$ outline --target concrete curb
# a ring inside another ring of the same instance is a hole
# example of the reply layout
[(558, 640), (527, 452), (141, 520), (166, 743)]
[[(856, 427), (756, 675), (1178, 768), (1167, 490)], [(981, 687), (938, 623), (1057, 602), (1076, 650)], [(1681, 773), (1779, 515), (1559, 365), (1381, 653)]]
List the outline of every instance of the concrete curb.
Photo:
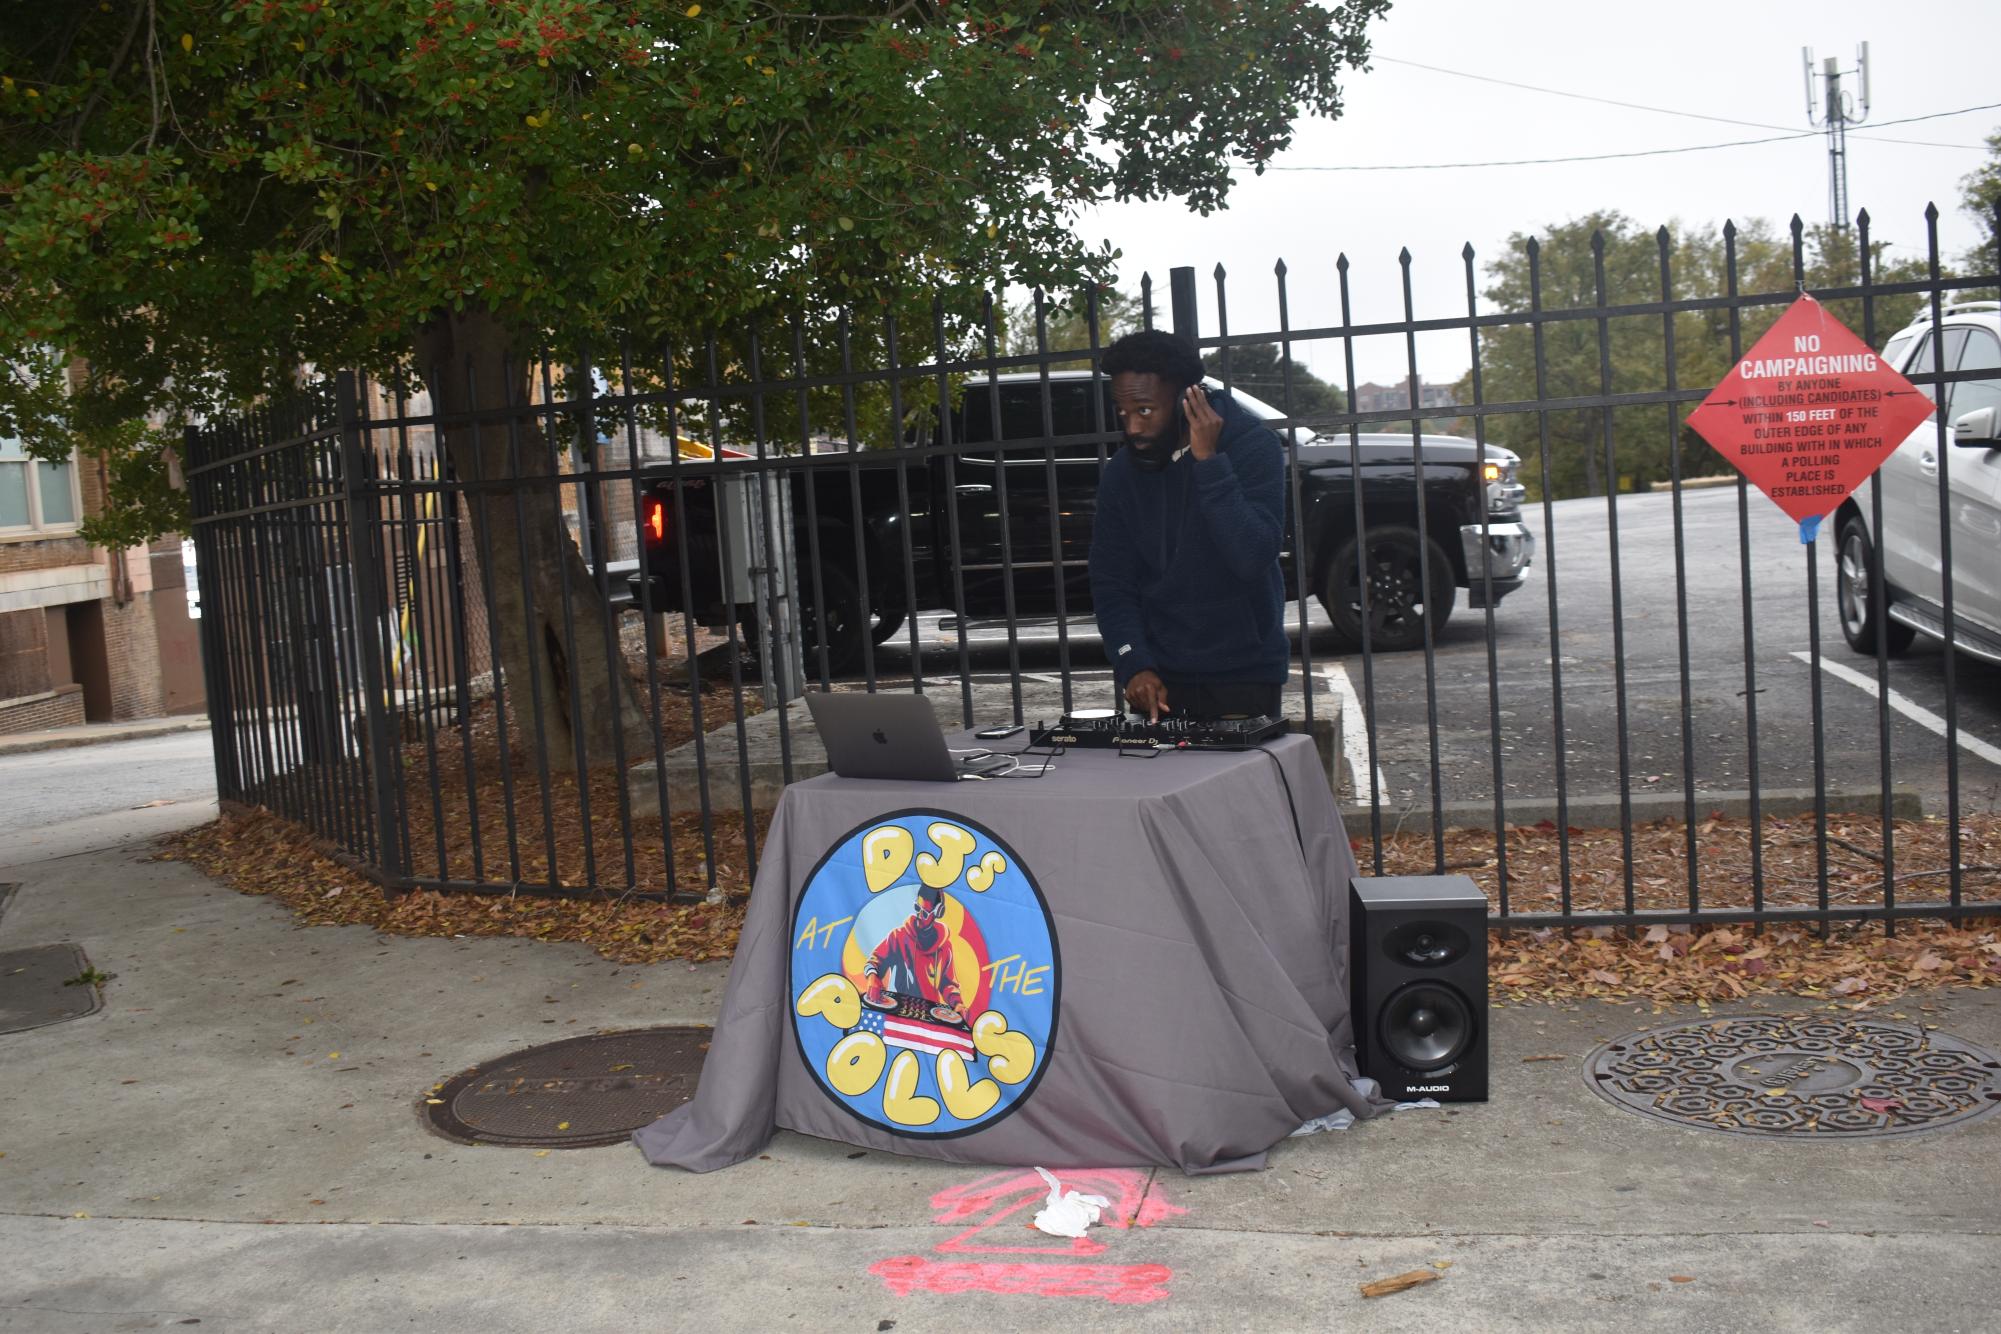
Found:
[[(1700, 489), (1730, 486), (1734, 486), (1739, 479), (1736, 473), (1724, 475), (1682, 477), (1680, 484), (1682, 490)], [(1648, 493), (1663, 493), (1670, 492), (1674, 489), (1672, 481), (1650, 482), (1648, 489)]]
[(129, 725), (109, 724), (90, 725), (85, 728), (26, 733), (0, 737), (0, 756), (30, 753), (206, 730), (212, 725), (206, 717), (136, 722)]
[[(1620, 828), (1622, 806), (1617, 796), (1571, 797), (1566, 804), (1567, 824), (1577, 828)], [(1682, 819), (1687, 809), (1681, 791), (1634, 793), (1629, 801), (1631, 817), (1636, 824), (1665, 819)], [(1815, 813), (1817, 797), (1813, 789), (1771, 789), (1760, 793), (1760, 813), (1767, 817), (1793, 817)], [(1698, 820), (1716, 812), (1730, 818), (1744, 819), (1750, 816), (1752, 794), (1744, 790), (1696, 793), (1695, 807)], [(1503, 816), (1512, 827), (1558, 820), (1558, 805), (1552, 797), (1507, 798)], [(1843, 788), (1827, 790), (1825, 809), (1831, 813), (1875, 813), (1881, 809), (1880, 788)], [(1494, 806), (1489, 802), (1444, 802), (1443, 815), (1446, 828), (1494, 829)], [(1385, 829), (1408, 833), (1429, 832), (1432, 828), (1432, 810), (1428, 800), (1407, 809), (1385, 805), (1380, 809)], [(1893, 788), (1891, 794), (1893, 819), (1918, 819), (1924, 817), (1921, 796), (1915, 789)], [(1371, 808), (1365, 804), (1344, 804), (1341, 811), (1351, 837), (1363, 837), (1369, 829)]]

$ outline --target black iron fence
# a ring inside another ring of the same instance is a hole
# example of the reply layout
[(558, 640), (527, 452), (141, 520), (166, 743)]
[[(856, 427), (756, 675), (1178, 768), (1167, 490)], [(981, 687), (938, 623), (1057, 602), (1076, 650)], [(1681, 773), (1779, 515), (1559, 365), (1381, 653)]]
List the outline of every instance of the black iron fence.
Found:
[[(220, 794), (296, 820), (388, 888), (690, 898), (747, 892), (775, 790), (823, 762), (788, 688), (917, 690), (959, 726), (1116, 703), (1089, 617), (1090, 496), (1116, 436), (1096, 360), (1111, 330), (1098, 292), (955, 312), (939, 297), (924, 320), (792, 319), (676, 347), (427, 368), (401, 388), (343, 372), (297, 400), (189, 432), (186, 459), (204, 598), (202, 626)], [(1929, 394), (1977, 404), (2001, 382), (1978, 337), (2001, 322), (1968, 296), (1998, 285), (1992, 257), (1970, 276), (1948, 271), (1929, 212), (1925, 263), (1887, 277), (1862, 215), (1846, 273), (1812, 269), (1799, 222), (1755, 289), (1728, 227), (1718, 264), (1685, 276), (1665, 229), (1643, 274), (1608, 271), (1605, 237), (1563, 262), (1589, 282), (1546, 300), (1547, 254), (1532, 242), (1485, 302), (1472, 249), (1462, 253), (1463, 309), (1420, 316), (1407, 252), (1399, 261), (1403, 309), (1380, 321), (1355, 318), (1346, 257), (1330, 265), (1333, 299), (1315, 324), (1295, 319), (1295, 277), (1274, 271), (1275, 328), (1232, 329), (1222, 268), (1206, 314), (1193, 270), (1175, 270), (1166, 316), (1210, 355), (1219, 382), (1250, 361), (1289, 456), (1285, 570), (1297, 649), (1288, 707), (1326, 731), (1352, 835), (1367, 868), (1475, 873), (1511, 925), (1905, 918), (1999, 911), (2001, 752), (1961, 721), (1996, 718), (2001, 617), (1989, 618), (2001, 557), (2001, 451), (1954, 445), (1956, 406), (1933, 413), (1921, 492), (1875, 484), (1828, 525), (1833, 567), (1684, 427), (1685, 414), (1801, 290), (1811, 290), (1869, 342), (1930, 337), (1909, 376)], [(1408, 392), (1394, 409), (1295, 412), (1309, 363), (1357, 403), (1357, 349), (1398, 343)], [(1449, 338), (1464, 352), (1452, 401), (1425, 394), (1421, 353)]]

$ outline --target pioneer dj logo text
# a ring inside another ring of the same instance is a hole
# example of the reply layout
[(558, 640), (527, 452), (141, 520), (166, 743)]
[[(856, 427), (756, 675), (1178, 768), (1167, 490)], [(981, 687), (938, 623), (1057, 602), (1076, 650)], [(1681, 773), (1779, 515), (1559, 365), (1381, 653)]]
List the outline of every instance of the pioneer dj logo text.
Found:
[(1026, 868), (994, 836), (964, 820), (911, 811), (872, 822), (836, 842), (809, 876), (793, 917), (790, 977), (794, 1031), (804, 1063), (825, 1092), (855, 1117), (900, 1135), (943, 1137), (969, 1133), (1007, 1114), (1029, 1094), (1045, 1067), (1056, 1021), (1059, 962), (1050, 915)]

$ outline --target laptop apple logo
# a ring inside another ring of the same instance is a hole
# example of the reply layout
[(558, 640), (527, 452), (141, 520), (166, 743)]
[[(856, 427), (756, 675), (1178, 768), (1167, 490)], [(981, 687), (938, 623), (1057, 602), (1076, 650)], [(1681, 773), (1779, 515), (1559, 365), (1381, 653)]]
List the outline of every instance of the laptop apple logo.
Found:
[(873, 731), (873, 739), (879, 744), (888, 744), (888, 739), (885, 733), (880, 729)]

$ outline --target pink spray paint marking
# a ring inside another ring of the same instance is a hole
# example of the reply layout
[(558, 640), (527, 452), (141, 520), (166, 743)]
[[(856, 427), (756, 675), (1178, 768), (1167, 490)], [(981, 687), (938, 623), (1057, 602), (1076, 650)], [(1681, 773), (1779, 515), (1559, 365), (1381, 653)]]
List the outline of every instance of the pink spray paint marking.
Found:
[[(1011, 1261), (940, 1260), (909, 1254), (879, 1261), (870, 1268), (894, 1294), (905, 1296), (918, 1291), (946, 1294), (973, 1292), (1100, 1299), (1117, 1304), (1143, 1304), (1168, 1298), (1172, 1269), (1165, 1265), (1053, 1263), (1045, 1260)], [(1029, 1220), (1047, 1197), (1046, 1185), (1036, 1173), (1003, 1172), (939, 1192), (930, 1201), (940, 1224), (971, 1223), (932, 1249), (935, 1255), (957, 1256), (977, 1254), (1041, 1257), (1084, 1257), (1102, 1254), (1108, 1245), (1089, 1236), (1075, 1239), (1049, 1237), (1034, 1231)], [(1148, 1173), (1131, 1169), (1103, 1169), (1061, 1174), (1062, 1188), (1110, 1198), (1101, 1225), (1117, 1229), (1152, 1226), (1186, 1211), (1165, 1201), (1158, 1188), (1147, 1191)], [(975, 1240), (1011, 1222), (1043, 1244), (1001, 1235)]]

